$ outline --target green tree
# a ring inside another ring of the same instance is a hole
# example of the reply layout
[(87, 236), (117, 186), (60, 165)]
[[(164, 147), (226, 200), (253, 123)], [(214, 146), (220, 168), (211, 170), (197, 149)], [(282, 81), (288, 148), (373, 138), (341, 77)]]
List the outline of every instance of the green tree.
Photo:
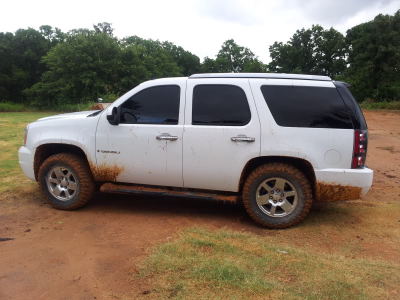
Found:
[(200, 61), (199, 57), (186, 50), (179, 46), (177, 46), (170, 42), (163, 42), (162, 47), (169, 53), (180, 68), (180, 72), (185, 76), (189, 76), (200, 71)]
[(0, 100), (4, 100), (22, 102), (24, 99), (22, 91), (41, 79), (41, 75), (45, 69), (45, 65), (41, 63), (41, 59), (49, 50), (52, 46), (40, 32), (31, 28), (26, 29), (18, 29), (15, 34), (9, 33), (0, 33)]
[(31, 87), (26, 93), (38, 106), (52, 106), (59, 102), (68, 103), (76, 103), (92, 101), (101, 96), (115, 92), (117, 88), (119, 78), (118, 71), (121, 65), (120, 54), (120, 49), (118, 40), (105, 33), (99, 33), (95, 31), (73, 31), (68, 34), (64, 42), (58, 44), (50, 50), (43, 60), (48, 69), (43, 75), (42, 80)]
[(96, 33), (102, 33), (106, 34), (110, 36), (113, 36), (113, 32), (114, 30), (111, 23), (103, 22), (101, 23), (96, 24), (98, 25), (93, 25), (93, 27)]
[(361, 24), (354, 27), (347, 31), (347, 41), (350, 50), (348, 60), (349, 68), (346, 74), (346, 78), (352, 85), (352, 89), (357, 98), (362, 101), (367, 98), (371, 98), (379, 100), (400, 100), (400, 9), (393, 16), (387, 15), (379, 15), (372, 21)]
[(130, 37), (129, 40), (125, 40), (122, 48), (121, 65), (119, 70), (120, 78), (120, 93), (130, 89), (134, 86), (144, 81), (156, 78), (178, 76), (182, 75), (180, 68), (169, 53), (166, 52), (158, 43), (151, 40), (146, 40), (135, 37)]
[(276, 42), (269, 48), (271, 59), (269, 66), (270, 70), (275, 72), (316, 74), (334, 76), (341, 75), (346, 68), (346, 52), (347, 50), (345, 38), (342, 34), (332, 28), (326, 30), (322, 27), (318, 25), (313, 25), (311, 29), (301, 29), (296, 32), (287, 43)]
[(153, 72), (155, 77), (163, 76), (163, 74), (169, 74), (169, 76), (187, 76), (197, 72), (200, 70), (200, 61), (197, 56), (170, 42), (162, 42), (149, 39), (145, 39), (135, 36), (131, 36), (123, 40), (124, 45), (135, 46), (140, 47), (143, 51), (143, 57), (151, 57), (154, 61), (154, 63), (148, 62), (149, 68), (154, 70)]
[(220, 50), (217, 55), (215, 60), (207, 57), (204, 60), (202, 67), (202, 72), (265, 72), (266, 68), (264, 64), (260, 61), (258, 59), (250, 49), (240, 46), (232, 39), (231, 39), (224, 42)]
[(102, 23), (94, 26), (94, 30), (82, 29), (73, 30), (66, 35), (64, 42), (58, 44), (50, 50), (43, 60), (48, 70), (43, 75), (41, 81), (34, 85), (24, 93), (38, 105), (51, 107), (59, 103), (82, 103), (95, 100), (99, 97), (105, 97), (109, 95), (120, 95), (143, 81), (156, 78), (176, 76), (183, 76), (183, 70), (190, 72), (199, 67), (199, 62), (197, 57), (179, 47), (167, 42), (162, 43), (158, 41), (148, 40), (133, 36), (120, 41), (112, 35), (112, 29), (108, 23)]
[(39, 27), (39, 31), (44, 38), (49, 42), (51, 46), (53, 46), (60, 42), (63, 42), (66, 36), (66, 34), (64, 33), (58, 28), (57, 27), (53, 29), (50, 25), (43, 25)]

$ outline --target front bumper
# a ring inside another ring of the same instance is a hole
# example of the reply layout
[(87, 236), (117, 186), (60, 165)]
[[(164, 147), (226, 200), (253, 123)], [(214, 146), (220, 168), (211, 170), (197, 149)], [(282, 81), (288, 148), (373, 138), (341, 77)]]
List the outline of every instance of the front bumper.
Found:
[(316, 179), (316, 187), (315, 189), (317, 202), (318, 201), (354, 200), (358, 199), (367, 194), (372, 185), (373, 177), (373, 170), (366, 168), (361, 169), (324, 169), (315, 171)]
[(35, 181), (34, 166), (33, 152), (28, 148), (25, 146), (21, 146), (19, 149), (18, 153), (19, 161), (20, 166), (26, 176), (31, 179)]

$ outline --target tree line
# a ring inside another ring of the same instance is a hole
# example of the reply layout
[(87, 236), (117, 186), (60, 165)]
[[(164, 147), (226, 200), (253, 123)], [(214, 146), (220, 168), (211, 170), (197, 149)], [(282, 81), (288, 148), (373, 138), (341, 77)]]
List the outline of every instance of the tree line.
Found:
[(344, 35), (333, 28), (325, 29), (319, 25), (314, 25), (310, 28), (297, 30), (288, 42), (276, 42), (269, 47), (271, 61), (266, 65), (248, 48), (239, 45), (232, 39), (225, 41), (214, 58), (207, 57), (202, 61), (194, 54), (172, 43), (132, 36), (120, 39), (115, 36), (110, 23), (99, 23), (91, 29), (75, 29), (68, 32), (46, 25), (42, 26), (37, 30), (31, 28), (18, 30), (14, 33), (0, 32), (0, 101), (6, 101), (33, 105), (37, 107), (50, 108), (60, 103), (85, 103), (101, 97), (107, 100), (112, 100), (143, 81), (160, 77), (185, 76), (200, 72), (274, 72), (328, 75), (337, 80), (345, 81), (351, 84), (353, 93), (360, 102), (369, 98), (378, 101), (400, 100), (400, 10), (393, 15), (378, 15), (371, 21), (353, 27)]

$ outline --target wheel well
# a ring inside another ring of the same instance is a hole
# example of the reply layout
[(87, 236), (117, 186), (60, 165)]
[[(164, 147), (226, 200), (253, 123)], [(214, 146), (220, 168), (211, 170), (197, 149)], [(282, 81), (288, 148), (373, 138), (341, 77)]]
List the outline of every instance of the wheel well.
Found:
[(298, 158), (293, 157), (275, 156), (266, 156), (264, 157), (259, 157), (251, 159), (245, 166), (242, 172), (239, 184), (239, 190), (241, 193), (243, 186), (244, 182), (247, 177), (253, 170), (262, 165), (270, 163), (286, 163), (293, 166), (297, 168), (304, 173), (310, 182), (314, 193), (316, 179), (314, 170), (310, 162), (306, 160)]
[(86, 155), (82, 149), (76, 146), (67, 144), (62, 144), (53, 143), (49, 144), (45, 144), (41, 145), (36, 149), (34, 159), (34, 169), (35, 179), (38, 180), (37, 175), (38, 177), (38, 172), (40, 167), (45, 160), (52, 155), (65, 152), (68, 153), (72, 153), (79, 156), (83, 158), (87, 161), (87, 159)]

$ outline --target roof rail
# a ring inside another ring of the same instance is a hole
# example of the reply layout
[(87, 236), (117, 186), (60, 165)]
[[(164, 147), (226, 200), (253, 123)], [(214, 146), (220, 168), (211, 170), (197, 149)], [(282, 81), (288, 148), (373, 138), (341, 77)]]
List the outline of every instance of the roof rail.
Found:
[(190, 79), (207, 78), (255, 78), (278, 79), (291, 79), (308, 80), (329, 81), (333, 80), (329, 76), (313, 75), (297, 74), (275, 73), (202, 73), (200, 74), (194, 74), (188, 77)]

